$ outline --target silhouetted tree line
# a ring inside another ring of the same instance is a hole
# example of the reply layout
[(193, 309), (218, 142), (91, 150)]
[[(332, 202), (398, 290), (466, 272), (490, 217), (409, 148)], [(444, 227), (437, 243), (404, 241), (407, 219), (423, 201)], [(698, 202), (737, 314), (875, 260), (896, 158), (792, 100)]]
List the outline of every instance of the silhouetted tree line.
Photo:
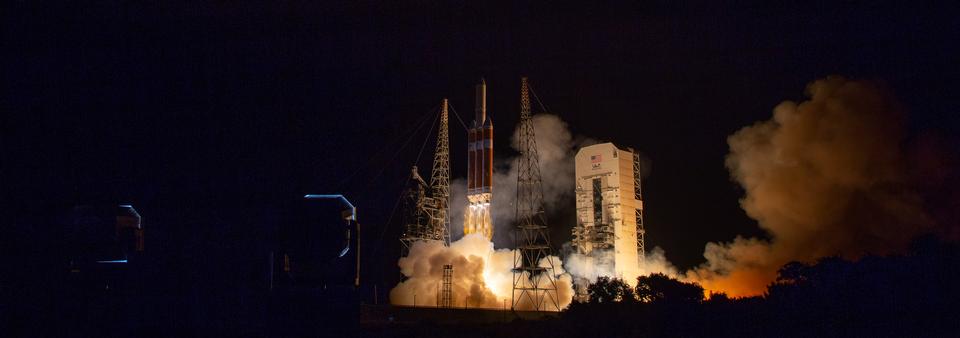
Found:
[(732, 299), (723, 294), (713, 294), (706, 300), (701, 285), (679, 281), (659, 273), (639, 277), (635, 289), (621, 279), (600, 278), (588, 288), (591, 298), (590, 302), (574, 304), (562, 315), (560, 335), (625, 336), (738, 336), (816, 337), (883, 336), (960, 336), (960, 249), (956, 244), (943, 242), (929, 237), (916, 240), (907, 254), (888, 256), (868, 256), (852, 261), (833, 257), (822, 259), (812, 264), (793, 262), (784, 265), (763, 296)]
[(639, 302), (648, 303), (698, 303), (703, 300), (704, 290), (699, 284), (682, 282), (660, 273), (655, 273), (650, 275), (638, 277), (637, 287), (633, 288), (626, 282), (617, 278), (599, 277), (597, 281), (589, 286), (590, 303), (597, 304), (614, 302), (633, 303)]
[(723, 294), (715, 294), (705, 297), (701, 286), (676, 280), (660, 273), (640, 277), (635, 288), (620, 279), (601, 278), (587, 288), (592, 299), (586, 303), (574, 303), (556, 319), (470, 326), (456, 325), (424, 325), (392, 332), (398, 336), (444, 335), (482, 337), (501, 336), (548, 337), (868, 337), (960, 337), (960, 246), (930, 238), (915, 241), (909, 252), (901, 255), (863, 257), (855, 261), (829, 257), (810, 264), (794, 262), (782, 267), (764, 295), (746, 298), (730, 298)]

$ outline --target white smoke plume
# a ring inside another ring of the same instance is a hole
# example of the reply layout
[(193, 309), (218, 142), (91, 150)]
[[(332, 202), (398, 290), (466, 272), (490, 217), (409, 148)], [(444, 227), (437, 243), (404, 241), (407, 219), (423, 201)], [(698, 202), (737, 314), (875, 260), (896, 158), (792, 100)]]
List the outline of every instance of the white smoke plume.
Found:
[(910, 155), (905, 152), (904, 112), (888, 91), (874, 83), (832, 77), (811, 83), (807, 88), (808, 100), (798, 103), (787, 101), (774, 108), (773, 118), (744, 128), (727, 138), (731, 150), (725, 161), (732, 178), (744, 188), (745, 196), (741, 201), (742, 208), (768, 232), (770, 239), (739, 238), (727, 243), (707, 243), (704, 254), (707, 263), (686, 273), (687, 279), (699, 282), (708, 290), (723, 291), (732, 296), (746, 296), (762, 294), (781, 266), (790, 261), (810, 262), (832, 255), (853, 259), (868, 253), (883, 254), (901, 251), (918, 235), (930, 230), (933, 222), (925, 213), (908, 168)]
[(571, 275), (585, 280), (591, 283), (596, 282), (598, 277), (618, 278), (634, 287), (637, 282), (637, 277), (654, 273), (661, 273), (668, 276), (679, 279), (683, 278), (676, 268), (666, 259), (664, 249), (656, 247), (646, 254), (640, 262), (640, 268), (635, 275), (620, 275), (615, 270), (613, 251), (607, 250), (596, 250), (587, 255), (576, 253), (568, 253), (564, 259), (564, 267)]
[[(725, 161), (733, 179), (746, 190), (740, 206), (769, 233), (768, 239), (738, 237), (727, 243), (708, 243), (704, 249), (705, 264), (680, 274), (658, 247), (648, 252), (639, 272), (644, 275), (656, 272), (701, 284), (706, 290), (723, 292), (736, 297), (762, 294), (781, 266), (790, 261), (810, 262), (833, 255), (854, 259), (865, 254), (884, 254), (903, 250), (915, 236), (935, 229), (935, 223), (925, 212), (917, 186), (925, 163), (918, 163), (906, 149), (903, 110), (890, 93), (877, 84), (833, 77), (813, 82), (807, 87), (808, 100), (798, 103), (786, 101), (775, 107), (772, 118), (744, 128), (727, 138), (731, 149)], [(494, 249), (494, 245), (480, 236), (468, 236), (448, 247), (419, 245), (399, 264), (408, 278), (391, 292), (392, 303), (412, 305), (412, 294), (417, 294), (417, 303), (434, 304), (443, 264), (455, 264), (455, 304), (462, 307), (465, 297), (470, 306), (499, 308), (511, 289), (512, 251)], [(537, 114), (534, 118), (547, 211), (571, 204), (574, 181), (573, 155), (578, 147), (595, 143), (587, 139), (574, 139), (565, 124), (558, 116)], [(514, 158), (495, 166), (492, 212), (495, 244), (512, 247), (511, 232), (514, 220), (517, 172)], [(618, 276), (600, 251), (589, 257), (569, 252), (564, 262), (555, 261), (554, 267), (568, 272), (558, 282), (564, 307), (572, 297), (570, 275), (594, 281), (601, 276), (621, 278), (633, 285), (637, 276)], [(462, 211), (466, 204), (464, 180), (452, 182), (453, 239), (462, 237)], [(517, 133), (511, 143), (516, 149)], [(923, 154), (925, 149), (911, 149)]]
[[(594, 143), (590, 138), (574, 138), (570, 132), (567, 124), (559, 116), (548, 114), (537, 114), (532, 117), (538, 151), (545, 208), (548, 212), (569, 204), (573, 196), (574, 176), (574, 165), (573, 158), (577, 148)], [(499, 247), (513, 246), (512, 234), (516, 210), (515, 204), (518, 174), (516, 158), (496, 161), (493, 179), (493, 198), (491, 202), (491, 215), (494, 227), (494, 243)], [(467, 205), (465, 179), (456, 179), (451, 182), (451, 238), (463, 237), (463, 211)], [(518, 151), (519, 130), (515, 130), (510, 143), (512, 148)]]
[[(641, 260), (640, 275), (647, 275), (655, 273), (660, 273), (675, 278), (681, 278), (681, 275), (673, 264), (669, 262), (665, 256), (665, 253), (663, 249), (659, 247), (654, 247), (654, 249), (646, 253), (645, 257)], [(631, 286), (636, 282), (636, 278), (631, 282)]]
[[(514, 251), (506, 249), (496, 250), (494, 244), (500, 247), (512, 247), (517, 179), (516, 158), (496, 164), (493, 180), (493, 199), (491, 203), (491, 215), (494, 226), (494, 238), (492, 242), (477, 234), (463, 236), (463, 211), (467, 206), (465, 179), (458, 179), (451, 181), (451, 237), (456, 240), (448, 249), (437, 243), (418, 243), (413, 246), (408, 256), (400, 259), (401, 272), (408, 278), (396, 286), (390, 293), (391, 303), (399, 305), (414, 305), (414, 294), (418, 305), (437, 306), (437, 293), (442, 284), (443, 265), (451, 263), (454, 267), (452, 290), (455, 307), (503, 308), (505, 299), (509, 310), (513, 287), (513, 265)], [(587, 140), (573, 140), (565, 122), (555, 115), (537, 114), (533, 119), (543, 186), (545, 207), (548, 211), (561, 205), (565, 198), (571, 198), (573, 192), (574, 148)], [(555, 255), (552, 259), (555, 274), (561, 277), (556, 279), (560, 307), (564, 308), (572, 301), (573, 293), (571, 277), (563, 269), (563, 262)], [(519, 133), (515, 131), (511, 140), (512, 148), (517, 149)], [(532, 306), (526, 303), (518, 303), (518, 309), (529, 310)], [(539, 263), (543, 266), (550, 263), (546, 259)]]
[[(613, 252), (608, 250), (596, 250), (589, 255), (585, 255), (577, 253), (570, 253), (565, 255), (564, 268), (573, 276), (587, 280), (591, 283), (596, 282), (598, 277), (613, 277), (620, 278), (623, 276), (617, 276), (615, 271), (614, 258)], [(631, 278), (624, 278), (625, 282)]]
[[(408, 256), (400, 259), (399, 264), (401, 271), (407, 278), (390, 291), (390, 302), (395, 305), (437, 306), (442, 283), (444, 265), (449, 264), (453, 266), (451, 289), (453, 307), (485, 308), (496, 309), (510, 309), (513, 295), (513, 275), (512, 270), (515, 251), (507, 249), (495, 250), (492, 243), (480, 234), (470, 234), (446, 247), (437, 242), (419, 242), (414, 244)], [(561, 309), (569, 305), (573, 296), (571, 277), (563, 271), (559, 258), (554, 256), (553, 260), (555, 271), (560, 277), (556, 279), (558, 302)], [(532, 310), (533, 306), (528, 302), (519, 302), (516, 310)], [(545, 258), (539, 265), (544, 266), (549, 263)], [(524, 275), (521, 280), (529, 280), (529, 276)], [(541, 283), (546, 283), (546, 278), (541, 278)]]

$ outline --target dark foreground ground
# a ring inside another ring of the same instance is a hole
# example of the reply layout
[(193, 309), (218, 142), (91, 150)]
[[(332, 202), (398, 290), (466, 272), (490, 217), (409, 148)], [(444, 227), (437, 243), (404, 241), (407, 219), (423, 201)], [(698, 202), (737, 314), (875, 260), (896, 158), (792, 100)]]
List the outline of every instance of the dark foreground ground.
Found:
[[(940, 312), (932, 309), (908, 314), (901, 309), (876, 309), (872, 311), (837, 313), (830, 310), (812, 308), (792, 313), (776, 309), (759, 299), (741, 301), (727, 301), (696, 305), (679, 305), (669, 306), (634, 304), (577, 305), (557, 316), (547, 316), (536, 320), (517, 318), (504, 322), (478, 322), (465, 318), (461, 321), (443, 321), (434, 316), (426, 316), (416, 321), (401, 321), (389, 323), (362, 324), (360, 336), (379, 337), (909, 337), (953, 337), (958, 333), (955, 320), (958, 311)], [(474, 314), (462, 313), (467, 317)]]
[(35, 276), (34, 283), (4, 283), (1, 309), (4, 320), (0, 336), (9, 337), (353, 337), (788, 337), (955, 337), (960, 335), (960, 252), (956, 244), (921, 239), (906, 254), (880, 257), (868, 256), (853, 262), (832, 257), (812, 264), (788, 263), (764, 296), (744, 299), (716, 297), (707, 300), (671, 298), (669, 294), (649, 302), (636, 301), (575, 304), (559, 314), (486, 310), (394, 307), (387, 305), (365, 305), (357, 289), (278, 287), (271, 290), (251, 283), (185, 283), (182, 276), (166, 277), (137, 270), (135, 263), (127, 268), (79, 268), (80, 272), (62, 272)]

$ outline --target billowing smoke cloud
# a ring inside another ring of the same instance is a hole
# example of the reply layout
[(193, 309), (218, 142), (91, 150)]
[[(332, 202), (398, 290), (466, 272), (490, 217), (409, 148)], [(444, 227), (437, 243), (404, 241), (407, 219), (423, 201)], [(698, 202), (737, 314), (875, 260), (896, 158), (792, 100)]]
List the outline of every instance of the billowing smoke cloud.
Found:
[[(507, 249), (495, 250), (492, 243), (480, 234), (470, 234), (446, 247), (439, 242), (419, 242), (414, 244), (408, 256), (400, 259), (399, 264), (401, 271), (407, 279), (396, 286), (390, 293), (391, 304), (400, 305), (437, 306), (443, 278), (443, 266), (450, 263), (453, 267), (451, 290), (453, 307), (491, 308), (495, 309), (510, 308), (513, 286), (513, 275), (512, 270), (515, 251)], [(564, 272), (559, 257), (551, 257), (556, 273), (561, 276), (555, 280), (560, 308), (564, 308), (572, 301), (573, 293), (571, 278)], [(532, 310), (533, 306), (528, 302), (519, 302), (516, 310)], [(547, 279), (541, 278), (542, 287), (546, 287)], [(544, 266), (549, 263), (545, 258), (539, 265)], [(529, 280), (529, 276), (523, 276), (522, 280)]]
[[(744, 128), (728, 138), (730, 149), (726, 162), (732, 178), (746, 190), (741, 207), (770, 235), (765, 239), (736, 237), (732, 242), (706, 244), (704, 255), (707, 263), (681, 274), (667, 261), (661, 248), (648, 252), (639, 272), (644, 275), (657, 272), (702, 284), (707, 290), (724, 292), (732, 296), (761, 295), (783, 264), (792, 261), (811, 262), (834, 254), (851, 260), (868, 253), (883, 254), (902, 251), (916, 236), (935, 229), (935, 222), (925, 213), (919, 189), (928, 172), (937, 172), (936, 150), (923, 149), (925, 144), (905, 145), (904, 110), (884, 88), (874, 83), (833, 78), (812, 82), (807, 88), (808, 100), (798, 103), (787, 101), (774, 108), (773, 118)], [(498, 308), (511, 291), (512, 250), (497, 250), (481, 236), (467, 236), (450, 247), (419, 245), (399, 265), (409, 279), (390, 292), (394, 304), (413, 304), (412, 294), (417, 294), (418, 304), (434, 304), (444, 264), (455, 264), (455, 305), (462, 306), (464, 297), (471, 306)], [(572, 204), (575, 149), (595, 142), (588, 139), (575, 139), (559, 116), (539, 115), (534, 118), (547, 211)], [(496, 165), (492, 211), (495, 229), (493, 241), (502, 247), (512, 246), (511, 231), (514, 221), (517, 172), (514, 158)], [(587, 256), (567, 252), (565, 262), (554, 261), (558, 271), (569, 271), (558, 283), (564, 305), (572, 298), (569, 275), (593, 281), (599, 276), (618, 277), (635, 284), (635, 276), (616, 276), (611, 259), (599, 251)], [(462, 211), (466, 204), (464, 181), (455, 180), (452, 187), (453, 238), (462, 237)], [(510, 142), (516, 149), (517, 133)]]
[(743, 128), (728, 138), (730, 151), (725, 161), (733, 179), (745, 189), (745, 196), (741, 201), (741, 207), (769, 233), (769, 239), (738, 238), (728, 243), (707, 243), (704, 254), (707, 263), (686, 273), (687, 278), (701, 283), (706, 289), (726, 292), (732, 296), (761, 295), (781, 266), (790, 261), (811, 261), (833, 255), (854, 259), (867, 253), (884, 254), (903, 250), (914, 237), (931, 229), (933, 222), (925, 213), (908, 166), (911, 157), (905, 152), (904, 114), (901, 107), (884, 88), (876, 84), (832, 77), (811, 83), (807, 88), (808, 100), (798, 103), (785, 101), (774, 109), (772, 119)]
[[(567, 124), (559, 116), (548, 114), (538, 114), (532, 117), (537, 143), (545, 206), (548, 211), (565, 206), (569, 206), (572, 202), (574, 179), (574, 155), (577, 148), (595, 143), (592, 139), (584, 138), (574, 138), (570, 132)], [(512, 234), (516, 210), (515, 206), (518, 173), (516, 157), (499, 161), (495, 167), (493, 182), (493, 198), (491, 202), (491, 215), (494, 227), (494, 242), (497, 247), (513, 247)], [(465, 182), (464, 178), (451, 181), (451, 217), (453, 226), (451, 232), (453, 238), (463, 237), (463, 211), (467, 204)], [(519, 130), (515, 130), (510, 143), (513, 149), (518, 150)]]
[[(583, 137), (574, 137), (565, 122), (556, 115), (538, 114), (533, 117), (542, 181), (545, 207), (548, 211), (573, 206), (573, 196), (575, 181), (574, 158), (577, 149), (597, 143), (594, 139)], [(491, 212), (494, 224), (494, 241), (498, 247), (513, 247), (512, 232), (515, 220), (515, 204), (518, 172), (515, 157), (498, 164), (494, 176), (494, 191)], [(593, 281), (600, 276), (621, 278), (631, 284), (636, 282), (636, 276), (620, 276), (615, 273), (612, 254), (607, 252), (595, 252), (588, 256), (578, 254), (567, 249), (562, 267), (571, 275)], [(467, 206), (464, 180), (455, 180), (452, 184), (452, 209), (453, 238), (462, 237), (462, 210)], [(652, 252), (648, 253), (639, 270), (643, 274), (657, 272), (679, 277), (677, 270), (666, 259), (662, 249), (656, 247)], [(511, 139), (511, 147), (518, 151), (519, 131), (516, 129)], [(553, 226), (573, 227), (571, 223), (555, 220)]]
[[(513, 290), (512, 275), (514, 251), (506, 249), (495, 250), (494, 242), (497, 247), (513, 247), (512, 239), (516, 208), (515, 204), (517, 179), (516, 158), (511, 158), (496, 165), (493, 180), (493, 199), (491, 203), (491, 215), (494, 226), (494, 238), (492, 243), (480, 235), (463, 236), (463, 211), (467, 206), (465, 179), (458, 179), (451, 181), (451, 237), (458, 240), (447, 249), (438, 243), (416, 243), (408, 256), (400, 259), (401, 272), (408, 278), (391, 290), (391, 304), (414, 305), (414, 294), (418, 305), (435, 306), (442, 281), (443, 264), (452, 264), (454, 268), (452, 291), (455, 306), (502, 308), (506, 299), (508, 309)], [(533, 116), (533, 120), (542, 177), (545, 209), (550, 210), (572, 200), (574, 172), (573, 158), (575, 147), (590, 141), (585, 139), (574, 139), (563, 121), (555, 115), (541, 114)], [(563, 264), (558, 257), (551, 257), (556, 274), (560, 276), (556, 281), (560, 306), (564, 308), (572, 301), (573, 293), (571, 277), (563, 269)], [(511, 140), (512, 147), (517, 150), (519, 134), (516, 130)], [(520, 303), (518, 309), (530, 309), (530, 304)], [(549, 264), (548, 260), (542, 260), (541, 265)]]
[(647, 253), (644, 258), (640, 262), (641, 265), (637, 275), (628, 276), (620, 275), (615, 271), (613, 251), (607, 250), (595, 250), (588, 255), (584, 255), (573, 252), (566, 254), (563, 264), (565, 269), (573, 276), (585, 279), (591, 283), (595, 282), (598, 277), (604, 277), (619, 278), (631, 285), (635, 286), (638, 277), (642, 275), (648, 275), (652, 273), (661, 273), (674, 278), (682, 278), (677, 269), (666, 259), (664, 251), (660, 247), (656, 247)]

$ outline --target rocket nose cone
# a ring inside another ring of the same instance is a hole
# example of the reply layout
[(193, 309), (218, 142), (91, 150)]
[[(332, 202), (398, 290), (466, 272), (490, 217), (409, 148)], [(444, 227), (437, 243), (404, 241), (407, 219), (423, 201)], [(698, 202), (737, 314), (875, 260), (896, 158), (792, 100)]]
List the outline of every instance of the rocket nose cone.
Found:
[(480, 82), (481, 85), (486, 85), (485, 80), (485, 78), (483, 77), (481, 77)]

